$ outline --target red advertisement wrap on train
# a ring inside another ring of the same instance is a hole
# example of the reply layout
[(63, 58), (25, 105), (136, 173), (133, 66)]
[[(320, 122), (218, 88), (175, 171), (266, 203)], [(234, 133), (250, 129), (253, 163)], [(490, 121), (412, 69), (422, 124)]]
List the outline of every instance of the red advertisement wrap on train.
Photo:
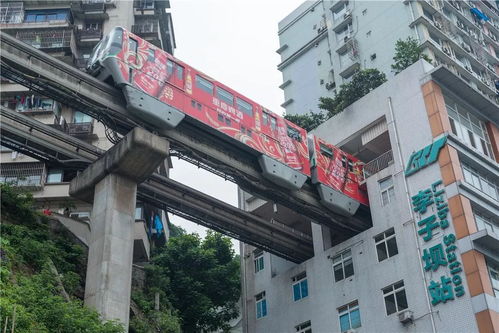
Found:
[(359, 185), (363, 178), (363, 164), (360, 160), (330, 144), (318, 137), (314, 135), (314, 147), (316, 154), (316, 159), (315, 163), (317, 179), (316, 181), (326, 185), (356, 200), (365, 205), (369, 205), (368, 197), (365, 185)]
[[(271, 157), (309, 176), (310, 170), (306, 137), (306, 131), (301, 128), (246, 98), (224, 85), (214, 80), (131, 33), (123, 31), (123, 46), (121, 52), (116, 56), (120, 60), (120, 69), (123, 79), (135, 87), (167, 104), (182, 110), (186, 114), (266, 155)], [(130, 72), (133, 77), (130, 81)]]
[[(363, 163), (357, 159), (323, 140), (311, 135), (309, 139), (305, 130), (251, 100), (172, 56), (164, 51), (122, 28), (116, 27), (95, 47), (87, 68), (88, 72), (100, 79), (113, 84), (121, 88), (127, 103), (127, 110), (142, 121), (160, 129), (173, 129), (184, 120), (232, 144), (236, 144), (256, 156), (263, 176), (277, 185), (293, 191), (298, 190), (308, 181), (312, 181), (325, 207), (345, 215), (354, 215), (360, 204), (368, 206), (369, 202), (365, 186), (362, 182)], [(311, 166), (311, 155), (314, 162)]]

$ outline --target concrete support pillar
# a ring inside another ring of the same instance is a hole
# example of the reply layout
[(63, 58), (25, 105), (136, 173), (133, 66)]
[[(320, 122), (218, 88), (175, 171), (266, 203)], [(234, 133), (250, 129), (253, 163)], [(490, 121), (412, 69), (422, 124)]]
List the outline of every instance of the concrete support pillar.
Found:
[(69, 191), (70, 195), (81, 200), (94, 203), (91, 217), (89, 251), (87, 269), (85, 297), (85, 304), (97, 310), (104, 320), (119, 320), (128, 331), (134, 237), (134, 221), (136, 201), (137, 185), (149, 177), (167, 156), (169, 148), (169, 142), (137, 127), (71, 182)]
[(103, 319), (110, 320), (117, 319), (128, 328), (131, 284), (134, 232), (134, 220), (137, 186), (136, 182), (116, 174), (109, 174), (95, 186), (94, 206), (92, 212), (92, 219), (87, 268), (85, 295), (85, 305), (96, 309), (101, 315)]

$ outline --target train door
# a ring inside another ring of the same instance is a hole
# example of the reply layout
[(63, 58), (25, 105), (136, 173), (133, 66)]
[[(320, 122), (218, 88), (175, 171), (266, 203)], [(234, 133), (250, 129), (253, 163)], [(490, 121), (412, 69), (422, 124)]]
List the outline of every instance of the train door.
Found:
[(278, 151), (278, 160), (284, 161), (284, 157), (279, 143), (278, 136), (277, 120), (276, 117), (262, 109), (262, 125), (261, 130), (263, 143), (265, 147), (273, 151)]
[(128, 42), (128, 53), (127, 60), (129, 64), (131, 64), (136, 65), (138, 60), (138, 41), (133, 38), (129, 37)]

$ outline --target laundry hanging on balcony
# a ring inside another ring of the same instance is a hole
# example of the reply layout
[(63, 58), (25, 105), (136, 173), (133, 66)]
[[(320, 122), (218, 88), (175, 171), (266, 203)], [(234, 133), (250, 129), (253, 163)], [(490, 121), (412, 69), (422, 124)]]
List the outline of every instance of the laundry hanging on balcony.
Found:
[(491, 19), (487, 16), (477, 8), (471, 8), (470, 10), (473, 15), (478, 19), (480, 20), (487, 21)]

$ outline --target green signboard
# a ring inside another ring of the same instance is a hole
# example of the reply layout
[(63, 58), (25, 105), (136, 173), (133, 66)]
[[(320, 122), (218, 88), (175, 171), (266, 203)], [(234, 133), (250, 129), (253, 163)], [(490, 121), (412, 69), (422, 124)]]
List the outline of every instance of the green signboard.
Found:
[(409, 176), (437, 161), (440, 150), (444, 147), (448, 136), (443, 136), (443, 137), (422, 149), (413, 153), (410, 158), (407, 166), (405, 170), (405, 177)]
[[(439, 279), (430, 281), (428, 291), (432, 299), (432, 305), (436, 305), (463, 296), (465, 292), (460, 273), (462, 272), (461, 264), (456, 254), (457, 249), (455, 233), (443, 234), (440, 242), (428, 248), (423, 248), (422, 260), (424, 264), (424, 271), (438, 272), (441, 267), (446, 267), (450, 274), (443, 273)], [(423, 239), (425, 243), (432, 240), (435, 233), (440, 230), (443, 232), (450, 226), (447, 218), (449, 210), (447, 201), (444, 196), (445, 190), (441, 188), (442, 184), (442, 180), (437, 180), (427, 189), (419, 190), (417, 194), (411, 197), (414, 212), (419, 213), (419, 221), (417, 221), (418, 231), (418, 235)], [(427, 209), (431, 207), (431, 212)]]

